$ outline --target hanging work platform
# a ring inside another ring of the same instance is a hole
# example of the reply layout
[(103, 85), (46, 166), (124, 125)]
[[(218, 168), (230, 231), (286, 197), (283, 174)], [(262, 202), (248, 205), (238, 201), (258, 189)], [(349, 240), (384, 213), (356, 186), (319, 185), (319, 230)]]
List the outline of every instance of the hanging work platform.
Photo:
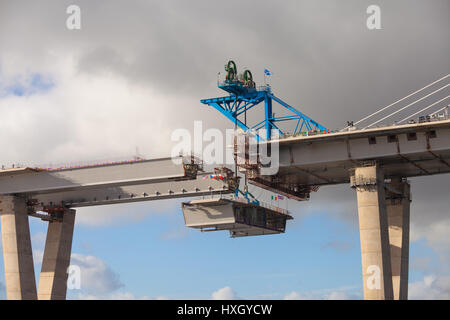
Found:
[(246, 199), (234, 198), (236, 199), (217, 199), (195, 200), (181, 204), (186, 226), (204, 231), (212, 231), (229, 230), (231, 238), (237, 237), (276, 234), (285, 232), (286, 220), (293, 219), (288, 211), (274, 206), (257, 204), (251, 202)]

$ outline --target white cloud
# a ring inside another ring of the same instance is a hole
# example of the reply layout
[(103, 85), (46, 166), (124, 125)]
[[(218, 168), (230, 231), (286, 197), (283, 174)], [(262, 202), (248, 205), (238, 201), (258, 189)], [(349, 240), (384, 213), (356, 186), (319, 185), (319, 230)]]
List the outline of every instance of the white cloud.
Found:
[(44, 251), (42, 250), (37, 249), (33, 248), (33, 252), (32, 253), (33, 257), (33, 261), (34, 265), (40, 265), (42, 263), (44, 254)]
[(415, 224), (412, 226), (411, 237), (411, 241), (416, 241), (422, 238), (426, 239), (428, 244), (433, 247), (439, 247), (443, 246), (446, 247), (450, 247), (450, 217), (442, 217), (442, 219), (440, 220), (430, 222), (427, 226), (422, 226)]
[(46, 237), (46, 233), (42, 232), (35, 232), (31, 237), (32, 244), (33, 248), (37, 247), (39, 248), (43, 248), (45, 245)]
[[(413, 300), (419, 299), (432, 300), (441, 299), (446, 300), (450, 299), (450, 276), (443, 276), (431, 274), (424, 277), (423, 281), (410, 282), (409, 285), (408, 299)], [(355, 291), (355, 287), (342, 287), (342, 288), (318, 290), (316, 291), (308, 291), (304, 292), (292, 291), (284, 296), (284, 300), (344, 300), (363, 299), (362, 293)]]
[(408, 298), (412, 300), (418, 299), (423, 300), (450, 300), (450, 276), (446, 276), (426, 275), (422, 281), (415, 282), (409, 283), (409, 287)]
[(31, 237), (32, 246), (33, 254), (33, 262), (35, 266), (41, 264), (43, 260), (44, 251), (46, 239), (46, 234), (43, 232), (35, 232)]
[[(117, 292), (119, 293), (115, 293), (108, 295), (102, 295), (82, 294), (83, 293), (78, 294), (77, 299), (80, 300), (149, 300), (150, 298), (146, 296), (140, 297), (138, 297), (132, 293), (128, 292)], [(156, 300), (160, 300), (157, 297)]]
[[(105, 159), (127, 155), (134, 155), (136, 145), (142, 154), (157, 157), (170, 155), (170, 143), (160, 144), (161, 140), (170, 141), (170, 128), (166, 125), (171, 114), (181, 102), (175, 97), (164, 96), (147, 87), (143, 88), (137, 85), (131, 87), (127, 82), (118, 76), (102, 75), (93, 76), (77, 73), (75, 64), (71, 59), (55, 58), (54, 64), (59, 67), (50, 71), (55, 73), (56, 86), (46, 94), (24, 97), (10, 96), (0, 99), (0, 108), (2, 115), (1, 137), (15, 138), (17, 144), (7, 144), (3, 138), (0, 145), (9, 151), (2, 152), (4, 161), (21, 161), (35, 164), (53, 162), (67, 162), (83, 160)], [(171, 122), (181, 125), (180, 120)], [(20, 130), (15, 124), (21, 123)]]
[(114, 293), (110, 296), (110, 300), (146, 300), (150, 299), (146, 296), (140, 297), (138, 297), (133, 294), (129, 292), (117, 292), (119, 293)]
[(230, 286), (227, 286), (225, 287), (213, 292), (211, 296), (211, 299), (214, 300), (234, 300), (238, 299), (235, 292), (234, 291)]
[(305, 295), (295, 291), (293, 291), (288, 294), (284, 296), (284, 300), (304, 300), (309, 299), (309, 297)]
[(351, 299), (351, 296), (346, 293), (347, 292), (341, 291), (334, 291), (324, 297), (328, 300), (347, 300)]
[(163, 240), (172, 240), (184, 238), (188, 235), (188, 228), (184, 226), (181, 226), (177, 228), (173, 228), (163, 234), (162, 234), (160, 238)]
[(423, 256), (416, 256), (410, 258), (409, 266), (410, 270), (426, 272), (429, 272), (430, 268), (432, 265), (432, 259), (431, 257)]
[(311, 291), (307, 291), (303, 292), (293, 291), (285, 295), (283, 299), (286, 300), (345, 300), (362, 299), (361, 293), (356, 290), (358, 288), (355, 286), (346, 286), (348, 287), (343, 287), (331, 289), (324, 289)]
[(108, 294), (124, 286), (119, 279), (119, 276), (100, 258), (93, 256), (87, 256), (75, 253), (71, 255), (71, 265), (79, 266), (81, 270), (81, 290), (89, 295), (94, 294)]

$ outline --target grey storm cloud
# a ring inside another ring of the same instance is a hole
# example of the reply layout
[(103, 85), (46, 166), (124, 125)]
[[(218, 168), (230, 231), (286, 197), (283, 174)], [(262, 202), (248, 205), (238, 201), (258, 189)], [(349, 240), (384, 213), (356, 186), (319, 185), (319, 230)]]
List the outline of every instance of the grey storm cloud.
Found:
[(275, 91), (293, 105), (332, 128), (342, 127), (348, 119), (357, 120), (373, 110), (388, 104), (447, 73), (450, 67), (448, 55), (450, 44), (448, 38), (449, 22), (447, 14), (450, 5), (448, 1), (378, 1), (382, 16), (382, 30), (371, 31), (366, 28), (366, 9), (373, 1), (284, 1), (282, 5), (275, 1), (217, 1), (196, 0), (190, 1), (78, 1), (82, 18), (82, 30), (70, 33), (65, 28), (65, 9), (72, 1), (24, 1), (2, 2), (0, 29), (0, 41), (9, 49), (10, 44), (38, 56), (47, 54), (51, 50), (77, 52), (79, 72), (94, 73), (117, 73), (132, 82), (151, 86), (170, 94), (202, 98), (218, 94), (214, 84), (217, 74), (229, 58), (235, 59), (240, 67), (251, 68), (260, 83), (263, 69), (268, 66), (274, 73), (272, 84)]
[(286, 1), (281, 5), (274, 1), (259, 1), (256, 6), (254, 2), (230, 1), (224, 3), (212, 1), (194, 1), (184, 2), (166, 1), (145, 5), (139, 1), (136, 6), (112, 4), (113, 10), (101, 10), (97, 2), (91, 16), (89, 4), (79, 3), (87, 16), (83, 26), (83, 43), (88, 48), (79, 55), (79, 72), (114, 72), (140, 84), (146, 83), (170, 94), (190, 95), (198, 99), (218, 94), (213, 88), (217, 72), (221, 71), (227, 59), (234, 58), (240, 68), (247, 67), (253, 70), (257, 81), (262, 82), (262, 70), (268, 66), (275, 74), (272, 80), (274, 91), (287, 100), (331, 128), (342, 127), (346, 120), (361, 118), (372, 110), (388, 104), (448, 72), (450, 47), (447, 31), (450, 27), (446, 14), (449, 8), (448, 1), (437, 1), (432, 5), (419, 1), (381, 1), (382, 31), (369, 31), (366, 27), (366, 9), (371, 1)]
[[(73, 1), (0, 1), (0, 78), (4, 66), (10, 62), (8, 57), (20, 57), (24, 65), (33, 66), (36, 72), (41, 72), (57, 58), (73, 57), (77, 75), (124, 79), (131, 87), (150, 88), (165, 96), (164, 100), (178, 102), (158, 110), (158, 104), (149, 102), (146, 126), (155, 128), (156, 136), (152, 141), (152, 150), (164, 150), (171, 130), (202, 119), (206, 126), (222, 129), (234, 127), (217, 112), (200, 105), (199, 99), (220, 95), (216, 85), (217, 76), (228, 59), (234, 59), (241, 71), (244, 67), (251, 69), (258, 83), (263, 83), (263, 68), (268, 68), (274, 73), (270, 81), (275, 94), (331, 129), (344, 127), (347, 120), (357, 120), (449, 73), (450, 69), (450, 21), (448, 17), (450, 2), (446, 0), (423, 1), (415, 0), (389, 1), (385, 0), (319, 1), (237, 1), (192, 0), (188, 1), (75, 1), (81, 8), (81, 31), (68, 31), (65, 26), (66, 9)], [(76, 109), (65, 110), (63, 105), (57, 105), (58, 112), (48, 111), (58, 134), (44, 126), (32, 135), (25, 136), (16, 124), (26, 115), (10, 116), (8, 124), (0, 124), (0, 139), (15, 141), (26, 148), (19, 150), (11, 144), (0, 143), (3, 153), (0, 160), (12, 162), (24, 154), (28, 157), (53, 154), (50, 149), (71, 140), (71, 147), (58, 153), (67, 156), (86, 155), (95, 149), (76, 145), (70, 138), (78, 132), (73, 126), (98, 115), (76, 119)], [(449, 175), (412, 179), (412, 230), (444, 253), (450, 246), (445, 241), (433, 238), (430, 233), (436, 230), (447, 236), (450, 230)], [(348, 185), (321, 188), (308, 204), (296, 203), (290, 207), (301, 212), (314, 212), (321, 209), (330, 211), (357, 227), (356, 200)], [(366, 7), (375, 3), (381, 7), (381, 30), (368, 30), (366, 26)], [(104, 141), (110, 152), (118, 149), (119, 142)], [(139, 128), (135, 135), (144, 136), (148, 132), (131, 122), (125, 126)], [(132, 113), (134, 107), (131, 103), (123, 106), (127, 113)], [(26, 106), (37, 120), (40, 111)], [(108, 128), (86, 133), (93, 137)], [(37, 125), (28, 118), (25, 129)], [(0, 104), (0, 112), (4, 114), (7, 107)], [(128, 144), (138, 143), (129, 135)], [(99, 118), (106, 118), (106, 110)], [(110, 131), (123, 129), (114, 127)]]

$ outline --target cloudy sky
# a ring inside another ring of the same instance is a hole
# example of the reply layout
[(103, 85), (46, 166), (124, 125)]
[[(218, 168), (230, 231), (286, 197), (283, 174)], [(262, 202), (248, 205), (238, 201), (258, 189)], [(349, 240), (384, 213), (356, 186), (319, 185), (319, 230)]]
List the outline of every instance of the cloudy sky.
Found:
[[(363, 0), (331, 1), (237, 1), (190, 0), (184, 1), (0, 1), (0, 165), (61, 163), (132, 156), (137, 152), (148, 158), (169, 156), (172, 148), (171, 133), (177, 128), (192, 130), (195, 119), (203, 121), (203, 127), (223, 130), (234, 127), (214, 110), (200, 104), (198, 100), (221, 95), (215, 84), (226, 60), (234, 59), (240, 69), (251, 68), (257, 82), (262, 84), (264, 67), (274, 72), (270, 80), (274, 93), (329, 128), (342, 128), (348, 120), (357, 120), (447, 74), (450, 70), (449, 1), (367, 1)], [(348, 186), (324, 187), (307, 203), (279, 203), (293, 211), (295, 218), (284, 235), (231, 240), (226, 233), (202, 234), (184, 228), (179, 200), (83, 209), (78, 210), (72, 261), (83, 269), (82, 290), (69, 290), (69, 298), (153, 299), (164, 298), (236, 298), (317, 299), (362, 298), (362, 283), (355, 194)], [(450, 298), (450, 175), (411, 179), (413, 194), (411, 225), (410, 298)], [(46, 225), (34, 219), (31, 223), (36, 270), (40, 268)], [(372, 3), (381, 7), (381, 30), (368, 30), (366, 9)], [(66, 8), (72, 4), (81, 7), (81, 30), (68, 30)], [(0, 297), (4, 296), (4, 279), (0, 277)], [(270, 194), (254, 190), (264, 198)]]

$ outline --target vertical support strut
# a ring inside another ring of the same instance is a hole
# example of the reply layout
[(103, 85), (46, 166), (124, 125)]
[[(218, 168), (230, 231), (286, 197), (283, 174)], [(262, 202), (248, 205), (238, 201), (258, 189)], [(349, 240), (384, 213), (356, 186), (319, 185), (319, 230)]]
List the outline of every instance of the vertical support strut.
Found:
[(38, 296), (39, 300), (66, 300), (67, 282), (68, 275), (67, 271), (70, 264), (70, 260), (75, 217), (75, 210), (68, 209), (63, 212), (61, 219), (49, 222), (40, 278), (38, 292)]
[(2, 241), (5, 271), (6, 285), (6, 294), (8, 300), (36, 300), (37, 296), (36, 291), (36, 286), (32, 252), (31, 241), (26, 201), (20, 197), (12, 196), (0, 196), (0, 207), (1, 223)]
[(384, 178), (383, 173), (376, 164), (374, 165), (355, 168), (351, 176), (351, 186), (356, 189), (358, 206), (358, 211), (360, 234), (363, 282), (364, 292), (364, 299), (369, 300), (393, 300), (393, 294), (388, 224), (385, 201)]
[(410, 202), (411, 200), (409, 183), (399, 178), (391, 180), (390, 187), (386, 192), (386, 209), (388, 218), (391, 259), (392, 272), (393, 292), (395, 300), (407, 300), (408, 296), (408, 276), (409, 254), (409, 241), (410, 219)]
[(266, 136), (266, 140), (270, 140), (271, 136), (272, 123), (270, 122), (273, 116), (272, 107), (272, 99), (265, 93), (264, 98), (265, 96), (265, 122)]

